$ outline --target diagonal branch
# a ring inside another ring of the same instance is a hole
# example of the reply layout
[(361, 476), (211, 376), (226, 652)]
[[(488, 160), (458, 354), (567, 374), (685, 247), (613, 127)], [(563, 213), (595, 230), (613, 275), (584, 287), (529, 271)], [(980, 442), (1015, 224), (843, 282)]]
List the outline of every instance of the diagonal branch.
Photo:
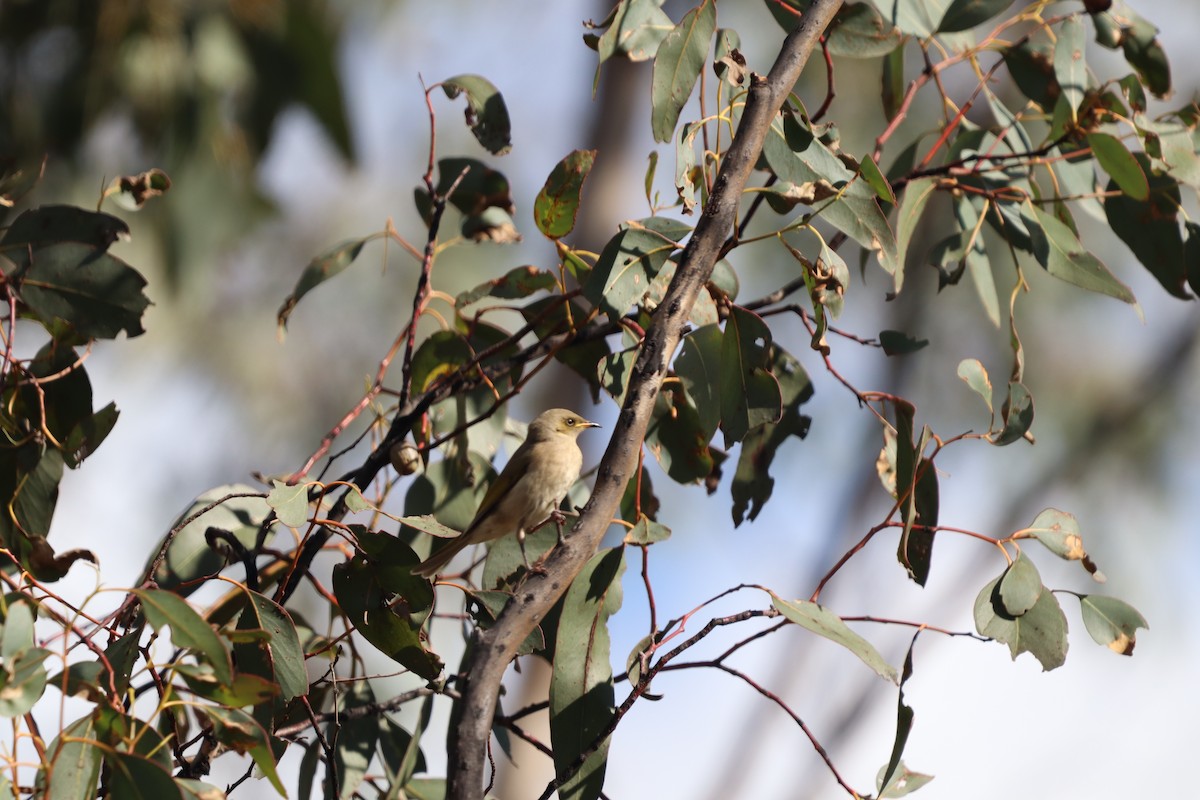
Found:
[(448, 735), (448, 783), (446, 797), (450, 800), (474, 800), (482, 796), (485, 755), (501, 681), (521, 642), (550, 609), (596, 551), (634, 470), (655, 400), (698, 293), (708, 279), (734, 226), (742, 193), (762, 147), (769, 126), (798, 79), (819, 38), (841, 4), (841, 0), (816, 0), (798, 27), (786, 39), (768, 76), (752, 75), (747, 101), (736, 135), (723, 160), (708, 203), (684, 251), (679, 267), (654, 317), (629, 381), (626, 399), (608, 447), (598, 469), (596, 487), (566, 543), (550, 552), (543, 574), (530, 575), (490, 629), (475, 632)]

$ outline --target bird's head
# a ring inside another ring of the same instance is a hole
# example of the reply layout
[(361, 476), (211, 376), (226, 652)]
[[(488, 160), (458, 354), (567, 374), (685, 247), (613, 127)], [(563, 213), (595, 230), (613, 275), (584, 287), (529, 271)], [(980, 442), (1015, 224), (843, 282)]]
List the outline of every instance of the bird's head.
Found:
[(589, 421), (577, 413), (566, 409), (557, 408), (545, 411), (538, 416), (529, 426), (528, 436), (536, 440), (550, 438), (554, 436), (568, 436), (574, 439), (585, 429), (595, 427), (601, 427), (596, 423)]

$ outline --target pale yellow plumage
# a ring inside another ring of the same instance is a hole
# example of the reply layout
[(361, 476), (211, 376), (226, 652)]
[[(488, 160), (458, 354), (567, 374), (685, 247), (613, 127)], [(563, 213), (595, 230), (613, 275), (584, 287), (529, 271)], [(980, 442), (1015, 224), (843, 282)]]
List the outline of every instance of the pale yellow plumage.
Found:
[(460, 536), (450, 541), (413, 569), (415, 575), (431, 577), (441, 571), (461, 550), (470, 545), (493, 540), (515, 532), (522, 541), (526, 532), (544, 522), (557, 510), (567, 492), (578, 478), (582, 465), (582, 456), (576, 437), (585, 429), (598, 426), (574, 412), (564, 409), (550, 409), (539, 415), (528, 427), (527, 436), (487, 492), (472, 522)]

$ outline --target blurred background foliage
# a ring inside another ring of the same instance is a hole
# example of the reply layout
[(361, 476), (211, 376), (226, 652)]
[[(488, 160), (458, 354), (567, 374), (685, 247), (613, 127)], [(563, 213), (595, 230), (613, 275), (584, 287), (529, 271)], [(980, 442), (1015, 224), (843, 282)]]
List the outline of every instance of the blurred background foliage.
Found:
[[(423, 170), (429, 129), (417, 72), (430, 81), (469, 71), (487, 75), (504, 92), (514, 117), (514, 152), (499, 165), (514, 186), (518, 229), (528, 229), (531, 200), (554, 163), (574, 147), (599, 148), (579, 243), (596, 251), (623, 219), (644, 215), (642, 177), (652, 144), (648, 122), (649, 69), (614, 61), (591, 98), (595, 54), (569, 33), (580, 20), (603, 18), (609, 3), (512, 4), (251, 0), (5, 0), (0, 8), (0, 156), (44, 177), (26, 202), (96, 204), (107, 179), (159, 166), (173, 178), (171, 194), (128, 218), (135, 238), (120, 250), (151, 282), (147, 334), (118, 348), (98, 348), (89, 364), (98, 397), (115, 398), (125, 413), (89, 470), (67, 476), (54, 546), (90, 546), (100, 556), (105, 584), (133, 581), (148, 547), (193, 496), (253, 472), (288, 472), (348, 408), (406, 317), (416, 265), (399, 251), (371, 250), (348, 279), (305, 301), (282, 347), (275, 339), (274, 312), (306, 262), (335, 241), (381, 230), (389, 217), (410, 241), (422, 241), (410, 194)], [(1038, 299), (1020, 309), (1038, 415), (1036, 448), (954, 454), (944, 464), (959, 490), (944, 493), (942, 520), (1001, 535), (1049, 504), (1078, 511), (1098, 561), (1122, 564), (1115, 593), (1134, 601), (1153, 625), (1135, 660), (1098, 668), (1085, 657), (1070, 681), (1093, 669), (1108, 691), (1132, 674), (1144, 679), (1095, 710), (1085, 691), (1046, 680), (1027, 692), (1051, 692), (1076, 724), (1154, 726), (1200, 706), (1195, 690), (1172, 700), (1145, 687), (1144, 681), (1175, 686), (1159, 648), (1196, 655), (1196, 540), (1200, 372), (1194, 307), (1166, 296), (1099, 221), (1085, 220), (1082, 236), (1112, 239), (1111, 265), (1143, 302), (1145, 326), (1124, 306), (1037, 277)], [(778, 495), (755, 526), (731, 538), (726, 494), (706, 499), (695, 489), (664, 490), (664, 515), (675, 514), (678, 603), (697, 600), (687, 588), (751, 580), (804, 588), (878, 510), (877, 425), (843, 411), (851, 399), (814, 363), (813, 432), (783, 452)], [(998, 376), (1006, 371), (1007, 332), (981, 326), (977, 301), (963, 291), (935, 296), (936, 271), (915, 272), (898, 301), (885, 303), (886, 282), (872, 270), (854, 290), (841, 326), (868, 336), (892, 327), (931, 340), (930, 358), (878, 359), (846, 348), (839, 363), (855, 384), (902, 394), (948, 430), (981, 424), (948, 364), (978, 356)], [(650, 720), (647, 736), (677, 736), (689, 725), (698, 747), (741, 740), (760, 744), (735, 753), (704, 796), (743, 796), (779, 745), (760, 745), (771, 725), (746, 704), (705, 697), (706, 708), (726, 722), (716, 731), (683, 713), (669, 733)], [(985, 774), (988, 761), (971, 768), (971, 745), (951, 735), (957, 714), (1004, 715), (1004, 699), (957, 708), (961, 693), (912, 686), (910, 700), (923, 711), (909, 754), (919, 764), (922, 739), (956, 759), (954, 772)], [(878, 64), (839, 60), (839, 92), (833, 108), (848, 152), (867, 153), (881, 120)], [(449, 251), (438, 261), (439, 288), (456, 292), (527, 262), (550, 267), (554, 252), (529, 240), (511, 247), (481, 243)], [(946, 566), (924, 596), (863, 573), (849, 604), (874, 609), (886, 596), (897, 617), (976, 584), (970, 553), (950, 547), (938, 554)], [(1161, 28), (1180, 96), (1195, 95), (1196, 56), (1189, 36), (1200, 24), (1200, 9), (1166, 0), (1137, 4)], [(756, 3), (724, 3), (721, 24), (738, 29), (752, 69), (764, 69), (782, 33)], [(849, 704), (841, 699), (811, 708), (828, 748), (841, 748), (868, 718), (867, 704), (888, 705), (878, 693)], [(762, 677), (779, 692), (841, 680), (838, 664), (793, 651), (774, 653), (781, 674)], [(460, 104), (440, 105), (439, 155), (482, 154), (456, 120)], [(775, 257), (742, 270), (747, 298), (789, 266)], [(1187, 760), (1161, 747), (1141, 763), (1168, 786)], [(924, 673), (929, 687), (970, 669), (950, 656)], [(799, 93), (820, 103), (825, 77), (815, 68)], [(1019, 779), (995, 780), (996, 798), (1021, 788)], [(643, 623), (631, 614), (621, 635), (635, 642)], [(1037, 762), (1061, 771), (1060, 752), (1050, 747)], [(520, 23), (522, 54), (502, 30)], [(956, 657), (975, 648), (936, 644)], [(534, 397), (518, 415), (545, 404)], [(131, 486), (146, 502), (131, 506)]]

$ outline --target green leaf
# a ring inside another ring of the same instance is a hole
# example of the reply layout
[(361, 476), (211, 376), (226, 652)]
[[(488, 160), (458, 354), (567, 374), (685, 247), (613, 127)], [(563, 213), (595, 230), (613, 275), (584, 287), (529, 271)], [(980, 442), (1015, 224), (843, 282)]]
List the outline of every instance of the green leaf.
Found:
[(108, 784), (111, 796), (131, 800), (183, 800), (183, 796), (179, 787), (165, 768), (151, 759), (132, 753), (116, 751), (109, 753), (105, 760), (110, 769)]
[(595, 42), (600, 64), (615, 55), (623, 55), (631, 61), (643, 61), (654, 57), (660, 43), (672, 30), (674, 26), (669, 16), (661, 10), (660, 5), (656, 0), (622, 0), (614, 9), (608, 21), (607, 31)]
[(94, 715), (90, 714), (64, 727), (61, 732), (48, 746), (46, 763), (38, 772), (38, 785), (44, 788), (44, 800), (84, 800), (95, 797), (104, 755), (104, 751), (96, 745), (97, 735)]
[(733, 502), (731, 510), (735, 528), (746, 518), (754, 520), (772, 494), (775, 482), (769, 471), (779, 449), (789, 437), (805, 438), (812, 420), (799, 412), (799, 407), (813, 396), (813, 389), (809, 376), (797, 359), (777, 345), (773, 346), (771, 371), (780, 386), (783, 411), (778, 423), (767, 423), (754, 428), (742, 441), (737, 468), (730, 488)]
[(1028, 612), (1036, 603), (1044, 589), (1041, 582), (1039, 573), (1033, 563), (1020, 552), (1015, 560), (1010, 564), (1003, 574), (997, 588), (997, 593), (1005, 613), (1011, 617), (1019, 617)]
[(1053, 276), (1084, 289), (1113, 297), (1127, 303), (1136, 304), (1136, 299), (1127, 286), (1116, 278), (1101, 261), (1085, 249), (1075, 233), (1063, 222), (1034, 203), (1030, 207), (1033, 217), (1032, 221), (1026, 217), (1033, 246), (1033, 252), (1038, 261)]
[(127, 224), (119, 218), (107, 214), (64, 205), (49, 205), (26, 210), (15, 219), (0, 239), (0, 253), (6, 253), (15, 260), (20, 249), (35, 249), (48, 245), (65, 242), (75, 242), (103, 251), (118, 240), (129, 239), (130, 233)]
[(990, 436), (989, 440), (993, 445), (1004, 446), (1022, 439), (1032, 426), (1034, 415), (1033, 399), (1025, 386), (1018, 382), (1010, 382), (1007, 397), (1001, 409), (1004, 426), (1001, 431)]
[(885, 785), (883, 780), (884, 772), (882, 768), (877, 778), (877, 784), (880, 798), (892, 798), (903, 797), (916, 791), (932, 781), (934, 776), (910, 771), (901, 760)]
[(924, 587), (930, 570), (934, 534), (932, 530), (913, 529), (917, 525), (931, 528), (937, 525), (939, 506), (939, 489), (934, 464), (922, 455), (933, 434), (928, 426), (924, 426), (918, 440), (913, 442), (915, 408), (907, 402), (895, 402), (894, 406), (895, 420), (895, 469), (894, 486), (903, 525), (897, 556), (913, 581)]
[(456, 307), (460, 309), (485, 297), (496, 299), (521, 299), (539, 291), (552, 290), (557, 286), (557, 279), (552, 273), (530, 266), (516, 267), (499, 278), (482, 283), (470, 290), (460, 293), (455, 300)]
[(278, 518), (284, 525), (294, 528), (305, 527), (309, 519), (308, 500), (309, 487), (305, 484), (288, 485), (281, 481), (274, 479), (272, 491), (267, 495), (267, 504), (275, 511)]
[(1047, 672), (1064, 664), (1068, 647), (1066, 619), (1053, 593), (1043, 588), (1037, 601), (1023, 616), (1013, 617), (1007, 613), (999, 596), (998, 585), (1002, 578), (997, 578), (985, 585), (977, 597), (974, 607), (974, 617), (978, 633), (1009, 645), (1012, 660), (1024, 651), (1033, 654)]
[(815, 136), (808, 122), (789, 110), (774, 119), (764, 141), (762, 155), (767, 164), (783, 184), (823, 186), (827, 199), (819, 204), (819, 216), (862, 246), (876, 254), (885, 270), (892, 274), (896, 272), (897, 248), (895, 236), (878, 204), (875, 191), (866, 180), (858, 180), (857, 175), (828, 147)]
[(171, 640), (177, 647), (193, 650), (204, 658), (213, 668), (219, 681), (229, 683), (232, 679), (232, 667), (229, 654), (220, 638), (210, 625), (179, 596), (168, 591), (155, 589), (137, 589), (132, 592), (140, 599), (147, 621), (153, 629), (157, 630), (165, 626), (169, 628)]
[(295, 626), (289, 613), (275, 602), (261, 594), (251, 591), (248, 594), (250, 602), (239, 621), (239, 630), (257, 630), (266, 633), (266, 640), (259, 642), (258, 647), (265, 652), (275, 682), (284, 702), (308, 693), (308, 684), (304, 654)]
[(945, 12), (938, 26), (938, 33), (951, 33), (965, 31), (975, 27), (995, 17), (1004, 11), (1012, 4), (1013, 0), (953, 0)]
[(721, 425), (727, 446), (742, 440), (751, 429), (763, 424), (778, 421), (781, 415), (782, 398), (778, 380), (769, 372), (772, 337), (770, 329), (759, 316), (738, 306), (731, 306), (722, 341), (720, 366), (721, 382), (720, 389)]
[(992, 403), (993, 388), (986, 370), (980, 361), (976, 359), (965, 359), (958, 364), (957, 375), (966, 383), (969, 388), (982, 398), (989, 412), (989, 427), (990, 421), (994, 416), (994, 411)]
[(225, 800), (225, 792), (213, 785), (199, 780), (183, 778), (174, 778), (182, 793), (183, 800)]
[(50, 651), (40, 648), (32, 647), (5, 658), (0, 673), (0, 717), (18, 717), (30, 711), (43, 696), (47, 682), (48, 674), (44, 663), (51, 655)]
[[(883, 58), (883, 65), (881, 73), (881, 94), (882, 108), (885, 117), (889, 123), (895, 120), (902, 106), (906, 84), (904, 77), (904, 45), (902, 42)], [(919, 137), (902, 152), (914, 155), (913, 151), (920, 143)], [(890, 203), (895, 204), (894, 198)]]
[(718, 324), (709, 324), (696, 329), (686, 336), (674, 364), (674, 368), (699, 416), (702, 430), (709, 441), (718, 428), (721, 417), (720, 394), (720, 361), (722, 349), (722, 332)]
[(621, 607), (622, 597), (620, 580), (624, 570), (624, 549), (619, 547), (596, 553), (572, 583), (564, 598), (558, 629), (549, 698), (551, 736), (557, 775), (565, 778), (557, 793), (565, 800), (594, 800), (601, 795), (609, 745), (607, 739), (588, 757), (581, 768), (568, 778), (564, 773), (606, 727), (615, 713), (608, 620)]
[(34, 647), (34, 628), (36, 613), (36, 607), (31, 600), (21, 594), (11, 594), (4, 597), (0, 607), (3, 617), (0, 629), (0, 662), (13, 658)]
[(859, 163), (861, 174), (875, 192), (879, 199), (895, 206), (897, 199), (893, 190), (887, 179), (880, 170), (872, 156), (864, 156)]
[(939, 29), (939, 25), (951, 4), (951, 0), (871, 0), (883, 16), (903, 33), (922, 39), (928, 39)]
[(1053, 47), (1048, 41), (1024, 39), (1017, 44), (1004, 49), (1003, 56), (1007, 69), (1021, 92), (1048, 113), (1054, 110), (1056, 102), (1062, 93), (1055, 73), (1053, 51)]
[(698, 6), (687, 13), (659, 45), (655, 56), (652, 83), (652, 104), (651, 121), (655, 140), (659, 142), (671, 141), (682, 108), (689, 98), (707, 58), (716, 25), (716, 0), (702, 0)]
[[(511, 214), (516, 210), (508, 179), (501, 173), (478, 159), (463, 157), (451, 157), (438, 160), (438, 181), (434, 188), (436, 194), (447, 199), (450, 204), (468, 217), (481, 215), (490, 208), (496, 208)], [(426, 193), (425, 199), (431, 203)]]
[(623, 540), (625, 544), (638, 545), (648, 545), (668, 539), (671, 534), (670, 528), (643, 515), (638, 520), (632, 529), (627, 532)]
[[(386, 603), (386, 594), (376, 569), (361, 553), (349, 561), (335, 566), (333, 574), (334, 593), (343, 612), (363, 637), (380, 651), (426, 680), (434, 680), (442, 672), (442, 662), (436, 654), (426, 649), (420, 638), (421, 621), (409, 614), (402, 603), (393, 608)], [(386, 564), (389, 569), (407, 571), (412, 583), (420, 582), (428, 589), (428, 582), (411, 575), (411, 569), (417, 562), (416, 555), (410, 551), (399, 564)], [(360, 535), (360, 544), (364, 537)]]
[(1069, 16), (1058, 29), (1053, 59), (1055, 74), (1062, 91), (1062, 96), (1071, 112), (1071, 119), (1074, 120), (1088, 88), (1087, 69), (1085, 58), (1085, 33), (1082, 21), (1076, 16)]
[(592, 168), (597, 150), (575, 150), (555, 166), (535, 200), (534, 207), (534, 219), (540, 231), (549, 238), (556, 240), (570, 233), (575, 226), (583, 184)]
[(463, 74), (446, 79), (440, 84), (447, 97), (454, 99), (461, 93), (466, 93), (468, 105), (466, 117), (468, 125), (479, 142), (493, 155), (503, 155), (511, 149), (511, 125), (506, 105), (501, 94), (491, 82), (479, 75)]
[(787, 619), (816, 634), (845, 647), (881, 677), (894, 683), (899, 684), (899, 677), (895, 669), (889, 665), (870, 642), (849, 628), (839, 616), (816, 603), (806, 600), (786, 601), (771, 592), (773, 606)]
[(1086, 558), (1087, 554), (1084, 550), (1079, 526), (1076, 518), (1071, 514), (1052, 508), (1047, 508), (1038, 514), (1027, 530), (1027, 532), (1053, 553), (1065, 560), (1078, 560)]
[[(179, 664), (176, 669), (178, 674), (182, 675), (189, 689), (195, 694), (225, 706), (234, 707), (254, 706), (263, 703), (280, 694), (279, 686), (264, 677), (241, 670), (235, 677), (232, 683), (226, 684), (217, 681), (212, 669), (206, 665)], [(239, 662), (239, 669), (245, 669), (245, 665)]]
[(894, 285), (893, 293), (899, 293), (904, 279), (904, 270), (908, 249), (913, 239), (920, 219), (925, 207), (937, 189), (937, 180), (933, 178), (920, 178), (909, 183), (900, 201), (896, 230), (898, 259), (893, 273)]
[(882, 15), (868, 2), (846, 3), (837, 13), (827, 31), (828, 50), (832, 55), (853, 58), (872, 58), (886, 55), (894, 50), (902, 41), (902, 33), (884, 19)]
[(645, 446), (658, 461), (670, 478), (683, 485), (706, 479), (714, 470), (714, 456), (709, 444), (712, 435), (706, 433), (697, 411), (687, 400), (683, 393), (664, 388), (658, 395), (645, 438)]
[(130, 338), (143, 334), (141, 319), (150, 302), (143, 292), (147, 280), (125, 262), (90, 245), (73, 242), (62, 242), (29, 249), (20, 248), (7, 253), (17, 267), (16, 275), (9, 275), (9, 285), (33, 316), (56, 338), (78, 341), (115, 338), (123, 330)]
[(1140, 163), (1118, 138), (1104, 133), (1093, 132), (1088, 134), (1088, 143), (1098, 163), (1127, 196), (1138, 201), (1146, 201), (1149, 197), (1149, 183)]
[(880, 791), (880, 797), (898, 797), (915, 790), (924, 784), (917, 782), (916, 778), (932, 778), (909, 772), (905, 766), (902, 758), (914, 720), (914, 711), (905, 703), (904, 692), (905, 685), (913, 673), (913, 653), (920, 630), (913, 637), (908, 649), (902, 671), (898, 694), (897, 713), (897, 723), (892, 752), (888, 762), (880, 771), (877, 777), (877, 787)]
[(278, 333), (281, 337), (285, 333), (289, 317), (301, 299), (309, 292), (321, 284), (345, 270), (358, 256), (365, 244), (378, 236), (378, 233), (362, 238), (342, 241), (329, 250), (313, 258), (305, 268), (291, 294), (287, 297), (277, 313), (277, 323)]
[(704, 129), (704, 122), (694, 122), (681, 126), (676, 141), (676, 157), (675, 186), (684, 214), (692, 214), (696, 205), (696, 190), (703, 185), (701, 170), (696, 165), (695, 139), (698, 133)]
[(241, 754), (250, 754), (257, 767), (281, 796), (286, 798), (287, 794), (277, 773), (275, 759), (271, 749), (269, 736), (263, 728), (246, 712), (236, 709), (205, 705), (196, 707), (197, 711), (207, 716), (212, 723), (214, 732), (218, 743)]
[(1123, 26), (1121, 42), (1126, 60), (1136, 71), (1143, 84), (1158, 98), (1165, 98), (1171, 91), (1171, 75), (1167, 57), (1157, 38), (1157, 29), (1150, 23), (1131, 10), (1125, 9), (1126, 14), (1131, 20), (1131, 24)]
[(1178, 210), (1182, 201), (1178, 185), (1171, 175), (1154, 170), (1147, 155), (1137, 152), (1134, 156), (1149, 182), (1150, 197), (1145, 203), (1119, 193), (1120, 187), (1114, 179), (1108, 183), (1104, 206), (1106, 217), (1111, 228), (1140, 261), (1168, 292), (1179, 298), (1190, 297), (1185, 287), (1187, 274), (1184, 246), (1178, 223)]
[[(212, 488), (199, 496), (173, 521), (172, 530), (178, 529), (170, 542), (165, 558), (152, 578), (159, 587), (186, 596), (200, 587), (194, 581), (214, 574), (226, 564), (223, 554), (213, 549), (207, 541), (206, 533), (211, 527), (230, 533), (244, 548), (252, 548), (256, 541), (259, 527), (271, 508), (255, 487), (241, 484), (232, 484)], [(147, 570), (157, 555), (160, 547), (156, 545), (147, 564)], [(181, 528), (180, 524), (196, 514), (200, 514)], [(229, 497), (238, 494), (254, 494), (250, 497)]]
[(1083, 595), (1080, 599), (1083, 621), (1088, 632), (1097, 643), (1105, 646), (1121, 655), (1132, 655), (1136, 641), (1136, 629), (1149, 627), (1145, 619), (1135, 608), (1116, 598), (1099, 595)]
[(81, 420), (70, 432), (63, 442), (63, 453), (66, 466), (76, 468), (99, 447), (114, 427), (119, 415), (116, 405), (112, 402), (89, 417)]
[[(329, 723), (326, 732), (334, 752), (333, 769), (336, 775), (339, 789), (338, 797), (342, 800), (353, 797), (362, 785), (375, 752), (379, 737), (380, 719), (374, 713), (363, 715), (350, 713), (345, 717)], [(340, 712), (354, 712), (374, 705), (375, 699), (367, 681), (354, 681), (342, 697)]]
[(679, 241), (691, 231), (690, 227), (671, 219), (660, 217), (653, 217), (626, 224), (606, 245), (582, 290), (585, 297), (614, 320), (618, 319), (639, 302), (649, 289), (655, 276), (679, 246)]
[(878, 339), (885, 354), (889, 356), (904, 355), (919, 351), (928, 345), (929, 341), (925, 339), (918, 339), (900, 331), (890, 330), (883, 330), (879, 335)]

